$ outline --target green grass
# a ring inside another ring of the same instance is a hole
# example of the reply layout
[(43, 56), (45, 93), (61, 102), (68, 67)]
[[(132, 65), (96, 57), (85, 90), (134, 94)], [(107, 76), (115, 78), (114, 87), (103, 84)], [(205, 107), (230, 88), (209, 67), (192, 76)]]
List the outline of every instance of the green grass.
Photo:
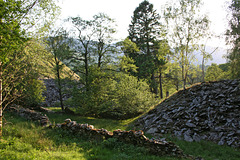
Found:
[[(129, 145), (118, 142), (114, 139), (106, 140), (102, 142), (95, 141), (82, 136), (72, 134), (67, 131), (60, 129), (49, 129), (40, 127), (37, 123), (31, 122), (12, 114), (4, 113), (4, 118), (3, 139), (0, 143), (0, 159), (10, 159), (14, 160), (23, 159), (30, 160), (35, 159), (40, 160), (53, 159), (72, 160), (76, 159), (81, 160), (117, 160), (126, 159), (147, 160), (176, 159), (172, 157), (160, 157), (148, 154), (144, 148), (140, 148), (132, 145)], [(74, 120), (75, 118), (81, 122), (93, 122), (97, 126), (101, 126), (110, 130), (114, 128), (118, 128), (117, 125), (119, 125), (119, 127), (124, 126), (124, 122), (120, 122), (114, 121), (112, 123), (114, 127), (110, 127), (111, 121), (109, 120), (100, 120), (89, 118), (78, 118), (74, 116), (72, 119)], [(64, 120), (65, 116), (69, 118), (69, 116), (63, 115), (50, 115), (54, 120), (54, 116), (62, 118), (55, 118), (56, 121)], [(105, 127), (102, 123), (106, 123), (108, 125)]]
[[(138, 117), (126, 120), (117, 120), (103, 119), (99, 119), (91, 117), (84, 117), (77, 115), (72, 115), (57, 113), (59, 114), (51, 113), (47, 113), (49, 114), (45, 114), (49, 117), (50, 121), (56, 124), (57, 123), (63, 123), (65, 119), (69, 118), (73, 121), (77, 121), (77, 123), (85, 124), (85, 123), (93, 125), (96, 128), (103, 128), (108, 130), (109, 131), (113, 131), (118, 129), (125, 130), (129, 130), (133, 129), (131, 123)], [(55, 108), (48, 108), (54, 111), (60, 111), (59, 109)]]
[(207, 141), (193, 142), (189, 142), (181, 140), (168, 136), (166, 136), (167, 139), (174, 142), (177, 145), (183, 150), (185, 154), (186, 154), (192, 155), (196, 157), (201, 157), (205, 159), (206, 160), (240, 160), (240, 149), (238, 148), (234, 148), (227, 146), (221, 146), (216, 144), (212, 142)]
[[(3, 139), (0, 143), (0, 159), (23, 159), (30, 160), (34, 159), (38, 160), (45, 159), (72, 160), (76, 159), (81, 160), (119, 160), (123, 159), (136, 160), (173, 160), (178, 158), (170, 157), (160, 157), (148, 154), (145, 149), (131, 145), (124, 144), (116, 141), (115, 139), (111, 139), (100, 142), (82, 136), (76, 135), (64, 130), (58, 129), (48, 129), (40, 127), (37, 123), (31, 122), (24, 119), (13, 114), (4, 113), (4, 118)], [(240, 150), (225, 146), (219, 146), (213, 143), (204, 141), (200, 142), (187, 142), (175, 139), (168, 136), (167, 138), (171, 140), (179, 146), (186, 154), (190, 154), (196, 157), (200, 156), (207, 160), (211, 160), (215, 159), (222, 160), (238, 160), (240, 156)], [(110, 131), (117, 129), (127, 130), (131, 129), (130, 124), (135, 119), (120, 121), (116, 121), (105, 119), (97, 119), (89, 117), (84, 117), (61, 114), (63, 115), (55, 114), (48, 114), (50, 120), (56, 123), (62, 123), (67, 117), (80, 123), (86, 123), (94, 125), (97, 128), (104, 128)]]

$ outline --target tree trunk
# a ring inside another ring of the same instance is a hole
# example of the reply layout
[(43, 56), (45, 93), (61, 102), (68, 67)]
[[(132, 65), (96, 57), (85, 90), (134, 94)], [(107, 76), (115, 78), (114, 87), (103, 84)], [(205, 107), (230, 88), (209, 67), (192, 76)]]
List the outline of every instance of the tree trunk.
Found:
[(169, 97), (169, 91), (166, 91), (166, 97)]
[(184, 91), (185, 89), (185, 85), (186, 85), (184, 71), (184, 65), (182, 63), (182, 75), (183, 87)]
[(101, 61), (102, 57), (103, 56), (99, 55), (98, 60), (98, 68), (102, 67), (101, 66)]
[(157, 96), (158, 92), (158, 86), (156, 82), (156, 80), (153, 72), (152, 74), (151, 79), (152, 83), (151, 81), (152, 85), (152, 92), (156, 94)]
[(86, 87), (86, 91), (89, 91), (89, 87), (88, 76), (89, 76), (88, 73), (89, 75), (88, 70), (88, 56), (87, 58), (88, 54), (88, 52), (87, 49), (84, 56), (85, 60), (84, 58), (85, 66), (85, 81)]
[(2, 62), (0, 62), (0, 141), (2, 138), (2, 123), (3, 125), (2, 120), (3, 115), (2, 106)]
[(59, 64), (57, 64), (57, 75), (58, 89), (59, 96), (60, 104), (62, 111), (64, 111), (63, 99), (62, 94), (62, 86), (61, 81), (60, 77), (61, 79), (60, 74)]
[[(204, 78), (205, 78), (205, 73), (204, 73), (205, 71), (204, 70), (205, 68), (204, 68), (204, 57), (203, 57), (203, 59), (202, 59), (202, 82), (204, 82), (205, 80)], [(203, 55), (204, 56), (204, 55)]]
[(160, 68), (159, 72), (160, 72), (159, 76), (160, 90), (160, 98), (162, 99), (163, 98), (163, 94), (162, 81), (162, 70)]

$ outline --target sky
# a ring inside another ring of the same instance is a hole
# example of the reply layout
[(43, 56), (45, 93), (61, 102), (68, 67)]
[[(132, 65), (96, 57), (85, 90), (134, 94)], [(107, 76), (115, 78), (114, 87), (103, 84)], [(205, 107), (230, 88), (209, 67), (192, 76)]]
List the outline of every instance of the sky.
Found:
[[(59, 4), (62, 9), (60, 19), (65, 19), (69, 17), (79, 16), (84, 19), (91, 19), (93, 15), (100, 13), (104, 13), (115, 20), (117, 24), (117, 32), (115, 36), (116, 39), (121, 40), (125, 39), (128, 35), (128, 29), (131, 22), (131, 17), (134, 11), (139, 5), (143, 0), (59, 0)], [(228, 26), (227, 16), (228, 14), (226, 9), (228, 5), (227, 4), (232, 0), (202, 0), (203, 4), (204, 3), (202, 11), (203, 14), (207, 14), (211, 22), (210, 30), (218, 35), (222, 35), (226, 30)], [(162, 9), (163, 9), (165, 4), (171, 0), (149, 0), (149, 2), (153, 4), (158, 13), (161, 13)], [(208, 42), (208, 45), (213, 46), (219, 47), (226, 48), (224, 38), (214, 39)], [(175, 1), (177, 0), (172, 0)]]

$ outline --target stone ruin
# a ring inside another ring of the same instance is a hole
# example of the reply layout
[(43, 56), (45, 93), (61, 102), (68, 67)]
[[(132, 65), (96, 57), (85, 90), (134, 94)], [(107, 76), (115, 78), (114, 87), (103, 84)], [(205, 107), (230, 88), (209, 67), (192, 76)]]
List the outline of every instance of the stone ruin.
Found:
[(66, 119), (64, 123), (60, 124), (57, 124), (53, 126), (48, 126), (51, 128), (59, 128), (67, 130), (73, 133), (74, 134), (87, 136), (96, 140), (102, 140), (112, 138), (116, 138), (118, 141), (123, 142), (128, 144), (132, 144), (140, 147), (144, 147), (147, 151), (155, 155), (161, 156), (165, 155), (179, 157), (183, 158), (187, 158), (194, 159), (192, 158), (194, 157), (185, 155), (181, 149), (177, 146), (174, 143), (165, 141), (166, 140), (148, 139), (145, 135), (144, 137), (144, 132), (140, 130), (138, 131), (133, 130), (129, 131), (125, 131), (117, 130), (110, 132), (105, 129), (95, 129), (93, 125), (84, 124), (80, 124), (75, 121), (71, 121), (71, 119)]
[[(43, 115), (42, 113), (34, 111), (35, 110), (31, 110), (27, 108), (23, 108), (19, 106), (12, 106), (7, 109), (7, 110), (11, 112), (13, 112), (17, 114), (26, 119), (33, 121), (37, 121), (39, 122), (41, 126), (46, 126), (50, 124), (49, 117), (48, 119), (47, 115)], [(46, 109), (45, 111), (47, 111)]]
[(212, 141), (220, 145), (226, 145), (234, 147), (240, 147), (240, 80), (224, 80), (222, 81), (201, 83), (185, 90), (180, 91), (164, 101), (151, 111), (139, 118), (135, 124), (136, 127), (156, 137), (161, 136), (164, 134), (171, 134), (181, 139), (192, 142), (193, 141), (207, 140)]

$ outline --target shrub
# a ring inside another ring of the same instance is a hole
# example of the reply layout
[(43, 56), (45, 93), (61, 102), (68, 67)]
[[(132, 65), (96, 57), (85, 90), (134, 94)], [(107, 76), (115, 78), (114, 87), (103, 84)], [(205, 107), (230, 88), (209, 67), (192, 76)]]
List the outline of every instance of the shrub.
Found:
[(42, 81), (40, 80), (33, 79), (29, 82), (31, 83), (28, 83), (28, 87), (26, 87), (24, 92), (23, 93), (23, 98), (24, 96), (23, 101), (24, 105), (26, 105), (28, 107), (35, 107), (44, 101), (44, 96), (43, 98), (42, 92), (46, 89)]
[(125, 119), (133, 117), (138, 115), (146, 111), (153, 105), (156, 103), (154, 96), (149, 90), (149, 87), (145, 81), (139, 80), (135, 77), (123, 73), (119, 73), (109, 76), (108, 73), (103, 72), (99, 73), (92, 79), (88, 91), (84, 88), (79, 89), (75, 88), (73, 96), (72, 101), (77, 108), (78, 112), (83, 114), (92, 115), (98, 117), (110, 118), (115, 119)]

